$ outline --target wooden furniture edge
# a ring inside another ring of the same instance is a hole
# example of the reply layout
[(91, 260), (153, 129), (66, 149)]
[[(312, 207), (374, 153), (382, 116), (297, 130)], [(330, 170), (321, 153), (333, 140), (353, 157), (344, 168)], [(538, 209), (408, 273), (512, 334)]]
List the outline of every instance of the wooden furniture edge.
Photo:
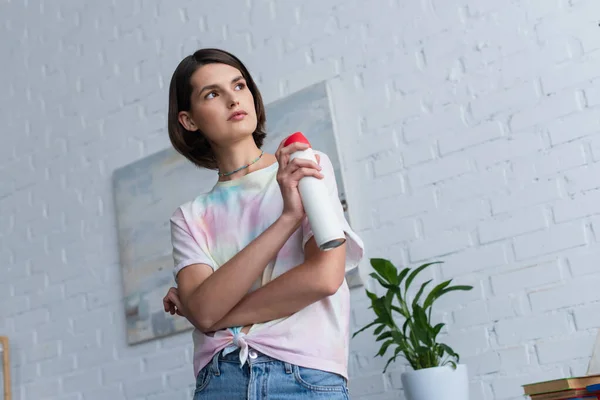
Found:
[(11, 400), (11, 387), (10, 374), (9, 351), (9, 344), (8, 337), (0, 336), (0, 342), (2, 345), (2, 364), (3, 376), (0, 378), (3, 379), (4, 385), (4, 395), (3, 400)]

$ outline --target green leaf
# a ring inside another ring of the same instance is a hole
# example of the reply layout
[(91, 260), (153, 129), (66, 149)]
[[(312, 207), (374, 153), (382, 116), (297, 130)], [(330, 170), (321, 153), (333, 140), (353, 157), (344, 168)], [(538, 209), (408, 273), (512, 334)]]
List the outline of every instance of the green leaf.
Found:
[(396, 331), (392, 331), (392, 336), (394, 340), (398, 343), (402, 343), (406, 340), (405, 338), (400, 332)]
[(443, 282), (436, 286), (429, 294), (423, 304), (423, 308), (426, 309), (430, 307), (436, 299), (440, 296), (440, 292), (446, 288), (448, 286), (449, 286), (452, 280), (448, 280), (448, 281)]
[(384, 304), (390, 315), (391, 315), (391, 309), (394, 296), (394, 294), (392, 291), (388, 291), (385, 296), (385, 300)]
[(398, 275), (398, 285), (400, 285), (410, 270), (410, 268), (406, 267), (408, 268), (404, 268)]
[(373, 268), (377, 273), (389, 283), (393, 285), (397, 285), (398, 283), (397, 270), (395, 266), (388, 260), (379, 258), (374, 258), (370, 260)]
[(410, 322), (412, 322), (408, 319), (407, 318), (403, 325), (402, 330), (403, 335), (406, 336), (407, 336), (406, 333), (408, 327)]
[(387, 331), (380, 334), (376, 339), (376, 341), (380, 341), (387, 338), (391, 338), (392, 336), (392, 335), (391, 331)]
[(395, 326), (391, 312), (391, 310), (387, 308), (386, 301), (385, 297), (381, 297), (373, 302), (373, 307), (374, 311), (379, 318), (381, 318), (382, 323), (390, 327)]
[(377, 319), (370, 323), (365, 326), (353, 334), (353, 338), (360, 333), (369, 328), (375, 325), (384, 323), (382, 322), (384, 321), (380, 318), (377, 318)]
[(399, 346), (398, 346), (395, 351), (393, 356), (388, 360), (384, 368), (383, 373), (385, 374), (386, 371), (391, 362), (395, 361), (398, 355), (402, 350), (403, 349)]
[[(457, 285), (452, 287), (452, 290), (458, 290), (469, 291), (473, 289), (473, 286), (467, 285)], [(448, 289), (450, 289), (449, 287)]]
[(393, 289), (394, 286), (391, 284), (386, 282), (382, 277), (375, 273), (371, 273), (370, 276), (377, 280), (380, 285), (385, 288), (389, 290)]
[(372, 326), (376, 325), (379, 322), (372, 322), (370, 323), (357, 331), (357, 332), (354, 333), (352, 337), (354, 338), (356, 336), (360, 333), (369, 328)]
[(452, 360), (447, 360), (441, 365), (444, 366), (447, 364), (450, 364), (453, 369), (456, 369), (457, 367), (457, 363)]
[(383, 299), (381, 299), (382, 301), (375, 303), (374, 307), (375, 313), (381, 320), (383, 324), (388, 326), (392, 326), (392, 319), (390, 315), (385, 308), (383, 304)]
[(403, 310), (400, 308), (394, 305), (392, 305), (391, 307), (391, 311), (392, 310), (406, 317), (404, 314), (405, 314)]
[(384, 325), (380, 325), (379, 327), (375, 329), (374, 334), (374, 335), (378, 335), (387, 327)]
[(376, 294), (373, 293), (368, 290), (365, 290), (365, 291), (367, 295), (371, 300), (372, 301), (374, 301), (378, 298)]
[(426, 268), (432, 265), (442, 263), (438, 261), (439, 262), (433, 262), (424, 264), (420, 266), (412, 272), (411, 273), (408, 277), (405, 283), (405, 291), (407, 291), (410, 286), (410, 285), (417, 275)]
[(417, 304), (413, 306), (413, 316), (416, 327), (420, 328), (424, 327), (427, 323), (427, 318), (422, 307)]
[[(435, 299), (439, 298), (445, 294), (454, 291), (468, 291), (472, 289), (474, 287), (470, 286), (452, 286), (443, 289), (439, 291), (435, 297)], [(430, 306), (432, 305), (431, 303)]]
[(459, 355), (456, 353), (455, 353), (453, 349), (447, 345), (442, 343), (440, 343), (439, 346), (445, 350), (445, 352), (449, 354), (450, 356), (455, 358), (457, 363), (459, 362)]
[(456, 286), (452, 286), (444, 289), (440, 295), (440, 296), (449, 292), (454, 291), (469, 291), (473, 289), (473, 286), (463, 285), (458, 285)]
[(392, 356), (387, 362), (384, 367), (383, 373), (385, 374), (386, 371), (389, 365), (396, 360), (397, 356)]
[(410, 318), (410, 314), (409, 314), (404, 310), (396, 306), (392, 305), (392, 310), (398, 313), (404, 317), (404, 318), (408, 319)]
[(441, 330), (445, 325), (445, 323), (438, 323), (433, 329), (433, 335), (434, 339), (436, 338)]
[(436, 346), (436, 352), (438, 357), (441, 358), (442, 358), (444, 354), (444, 350), (441, 346), (437, 345)]
[(418, 340), (422, 343), (429, 346), (433, 344), (433, 339), (430, 333), (430, 325), (427, 319), (427, 316), (424, 310), (419, 305), (415, 305), (413, 309), (413, 315), (415, 320), (415, 324), (413, 328), (414, 333)]
[(418, 304), (418, 300), (419, 300), (426, 286), (431, 282), (432, 282), (432, 279), (430, 279), (422, 284), (414, 299), (412, 305)]
[(376, 353), (375, 357), (379, 356), (382, 357), (386, 352), (390, 345), (394, 343), (394, 341), (393, 340), (389, 340), (385, 342), (384, 342), (377, 354)]

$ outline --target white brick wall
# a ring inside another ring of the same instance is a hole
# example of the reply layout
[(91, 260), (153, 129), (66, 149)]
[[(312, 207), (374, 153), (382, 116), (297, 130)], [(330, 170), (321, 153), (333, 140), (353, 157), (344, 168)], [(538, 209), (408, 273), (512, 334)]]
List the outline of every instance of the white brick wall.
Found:
[[(355, 207), (364, 211), (355, 223), (372, 256), (391, 257), (398, 263), (444, 260), (431, 276), (476, 285), (474, 292), (450, 295), (438, 305), (437, 314), (450, 324), (444, 337), (459, 350), (469, 367), (473, 400), (520, 399), (522, 383), (584, 372), (598, 324), (600, 269), (600, 31), (597, 24), (600, 6), (596, 0), (520, 0), (508, 5), (494, 0), (456, 0), (410, 1), (306, 0), (296, 3), (280, 0), (240, 1), (224, 6), (219, 2), (82, 2), (0, 1), (0, 52), (5, 55), (0, 82), (0, 280), (0, 333), (12, 337), (14, 399), (191, 399), (191, 341), (188, 333), (132, 347), (126, 347), (110, 176), (116, 168), (169, 146), (165, 130), (167, 87), (172, 71), (182, 56), (202, 46), (224, 47), (240, 55), (257, 78), (267, 103), (317, 81), (341, 75), (359, 113), (346, 116), (362, 128), (361, 136), (342, 135), (349, 189)], [(387, 400), (401, 398), (400, 362), (382, 376), (383, 359), (372, 359), (378, 348), (367, 333), (351, 342), (351, 389), (355, 399)], [(353, 291), (353, 330), (372, 318), (362, 291)]]

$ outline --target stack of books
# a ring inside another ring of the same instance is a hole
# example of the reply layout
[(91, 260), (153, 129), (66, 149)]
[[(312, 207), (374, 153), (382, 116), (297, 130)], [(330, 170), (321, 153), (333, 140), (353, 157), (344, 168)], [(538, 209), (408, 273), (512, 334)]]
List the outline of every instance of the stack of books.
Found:
[(531, 400), (600, 400), (600, 375), (592, 375), (588, 376), (565, 378), (523, 385), (525, 395), (530, 396)]

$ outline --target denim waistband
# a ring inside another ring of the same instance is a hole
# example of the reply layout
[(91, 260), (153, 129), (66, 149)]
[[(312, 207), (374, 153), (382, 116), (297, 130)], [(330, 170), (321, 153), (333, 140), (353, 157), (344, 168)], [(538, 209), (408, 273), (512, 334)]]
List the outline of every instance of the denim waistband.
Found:
[[(263, 354), (256, 350), (249, 348), (248, 362), (252, 364), (268, 362), (280, 362), (280, 361), (268, 356)], [(224, 356), (222, 350), (217, 353), (213, 359), (216, 358), (220, 361), (225, 362), (240, 363), (240, 350), (236, 348), (236, 350)]]
[[(249, 355), (247, 361), (244, 365), (250, 367), (257, 364), (274, 362), (279, 363), (284, 367), (286, 373), (290, 375), (293, 371), (293, 367), (292, 364), (278, 360), (263, 354), (251, 348), (249, 350)], [(220, 375), (219, 363), (229, 363), (238, 364), (242, 368), (240, 361), (239, 349), (234, 351), (224, 355), (222, 350), (215, 354), (210, 364), (210, 368), (215, 375)]]

